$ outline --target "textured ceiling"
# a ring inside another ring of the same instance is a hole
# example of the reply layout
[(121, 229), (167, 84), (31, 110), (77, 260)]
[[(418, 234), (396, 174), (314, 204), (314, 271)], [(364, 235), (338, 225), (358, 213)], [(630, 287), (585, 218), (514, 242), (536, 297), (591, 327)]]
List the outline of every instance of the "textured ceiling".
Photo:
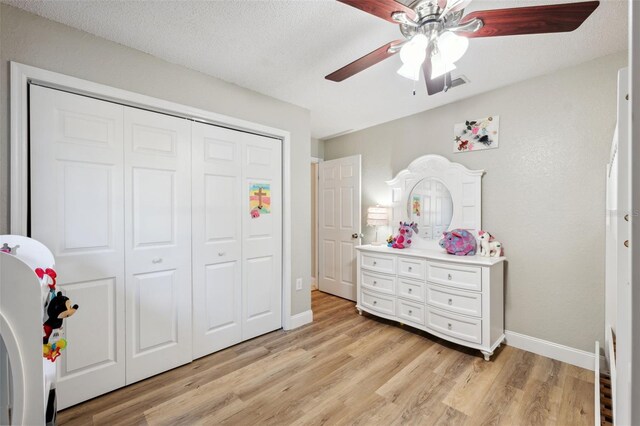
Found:
[[(341, 83), (326, 81), (325, 75), (390, 41), (401, 37), (397, 26), (332, 0), (212, 1), (78, 1), (1, 0), (6, 3), (116, 42), (276, 98), (307, 108), (311, 111), (312, 136), (321, 138), (368, 127), (435, 107), (490, 90), (626, 49), (627, 45), (627, 3), (622, 0), (606, 0), (580, 28), (572, 33), (472, 39), (467, 53), (458, 63), (458, 69), (452, 76), (463, 74), (471, 80), (470, 84), (428, 97), (422, 80), (417, 85), (417, 94), (413, 96), (414, 83), (395, 74), (400, 62), (397, 55)], [(466, 11), (566, 2), (543, 0), (512, 0), (496, 1), (474, 0)]]

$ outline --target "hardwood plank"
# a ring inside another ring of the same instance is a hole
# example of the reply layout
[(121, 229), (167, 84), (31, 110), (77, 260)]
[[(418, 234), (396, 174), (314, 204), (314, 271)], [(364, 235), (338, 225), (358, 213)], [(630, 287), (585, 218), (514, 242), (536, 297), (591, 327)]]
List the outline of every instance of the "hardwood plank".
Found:
[(359, 316), (352, 302), (319, 292), (312, 292), (314, 323), (294, 330), (273, 332), (197, 360), (191, 363), (60, 412), (58, 418), (59, 425), (160, 425), (169, 424), (298, 425), (321, 424), (344, 425), (438, 425), (442, 424), (489, 425), (558, 425), (591, 424), (593, 417), (593, 372), (507, 346), (497, 351), (490, 362), (485, 362), (477, 351), (455, 345), (418, 330), (367, 315)]

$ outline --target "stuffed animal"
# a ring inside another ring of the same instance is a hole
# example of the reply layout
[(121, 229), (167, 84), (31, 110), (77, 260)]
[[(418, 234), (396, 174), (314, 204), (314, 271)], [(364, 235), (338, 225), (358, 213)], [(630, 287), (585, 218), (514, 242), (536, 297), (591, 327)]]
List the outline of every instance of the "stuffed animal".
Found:
[(475, 238), (471, 233), (464, 229), (455, 229), (451, 231), (443, 233), (443, 237), (438, 244), (450, 254), (461, 256), (472, 255), (476, 255), (477, 243)]
[(411, 247), (413, 234), (418, 232), (417, 223), (412, 222), (410, 223), (400, 221), (399, 224), (400, 224), (398, 234), (395, 238), (391, 248), (402, 249)]
[(480, 255), (488, 257), (500, 257), (502, 254), (502, 246), (500, 242), (494, 239), (492, 235), (486, 231), (480, 230), (478, 233), (478, 238), (480, 241)]
[(54, 330), (61, 328), (63, 323), (63, 319), (71, 316), (76, 312), (79, 307), (77, 304), (71, 306), (71, 301), (66, 297), (62, 295), (62, 292), (58, 292), (49, 302), (47, 310), (48, 319), (44, 322), (43, 327), (44, 332), (43, 343), (45, 345), (49, 343), (49, 338)]

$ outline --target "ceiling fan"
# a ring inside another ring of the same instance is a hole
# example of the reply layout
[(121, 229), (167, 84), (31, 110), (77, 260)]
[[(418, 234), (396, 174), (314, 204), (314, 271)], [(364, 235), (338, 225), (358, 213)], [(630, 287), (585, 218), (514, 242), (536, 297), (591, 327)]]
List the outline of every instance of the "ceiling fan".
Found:
[(390, 42), (328, 75), (324, 78), (332, 81), (340, 82), (399, 52), (403, 64), (397, 73), (418, 82), (421, 68), (425, 78), (428, 94), (432, 95), (447, 90), (451, 85), (451, 72), (455, 67), (455, 62), (463, 56), (469, 46), (468, 38), (563, 32), (573, 31), (583, 23), (599, 5), (599, 1), (593, 1), (478, 11), (463, 16), (464, 10), (472, 0), (416, 0), (410, 7), (393, 0), (337, 0), (398, 25), (404, 38)]

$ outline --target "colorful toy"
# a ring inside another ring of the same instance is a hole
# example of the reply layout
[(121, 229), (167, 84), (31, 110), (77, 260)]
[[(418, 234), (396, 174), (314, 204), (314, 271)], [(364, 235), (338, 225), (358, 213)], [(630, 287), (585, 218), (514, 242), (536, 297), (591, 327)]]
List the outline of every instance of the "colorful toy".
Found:
[(478, 233), (478, 238), (480, 241), (480, 255), (488, 257), (500, 257), (503, 251), (501, 243), (494, 238), (491, 234), (486, 231), (480, 230)]
[(260, 217), (260, 212), (258, 208), (253, 208), (250, 213), (252, 218), (256, 218)]
[(62, 292), (58, 292), (55, 297), (50, 300), (47, 309), (48, 319), (44, 322), (43, 327), (44, 334), (43, 341), (43, 345), (49, 344), (49, 339), (53, 331), (61, 328), (63, 324), (63, 319), (71, 316), (76, 312), (79, 307), (77, 304), (71, 306), (71, 301), (66, 297), (62, 295)]
[(454, 229), (454, 230), (443, 233), (443, 237), (438, 244), (450, 254), (461, 256), (472, 255), (476, 255), (477, 243), (475, 237), (468, 231), (464, 229)]
[(400, 224), (398, 234), (394, 239), (392, 246), (392, 248), (400, 249), (409, 248), (412, 243), (412, 238), (413, 234), (418, 232), (417, 223), (412, 222), (410, 223), (400, 221), (399, 224)]
[(61, 354), (62, 349), (66, 348), (67, 344), (65, 339), (60, 338), (57, 341), (48, 343), (43, 345), (43, 356), (53, 362), (58, 358)]
[(389, 235), (389, 236), (386, 241), (387, 242), (387, 246), (391, 248), (392, 247), (394, 242), (395, 242), (395, 237), (394, 239), (393, 235)]
[(57, 274), (52, 268), (47, 268), (43, 270), (42, 268), (36, 268), (35, 271), (36, 275), (40, 278), (42, 282), (48, 286), (51, 291), (55, 291)]

